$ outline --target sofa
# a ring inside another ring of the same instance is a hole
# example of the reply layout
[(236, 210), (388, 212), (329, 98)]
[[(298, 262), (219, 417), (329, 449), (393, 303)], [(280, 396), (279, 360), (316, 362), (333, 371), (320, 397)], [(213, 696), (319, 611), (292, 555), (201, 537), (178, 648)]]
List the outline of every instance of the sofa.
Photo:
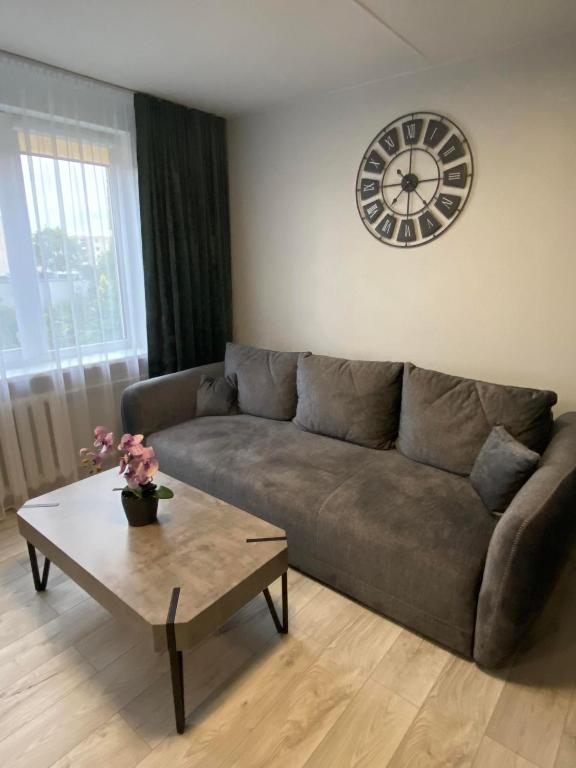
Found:
[[(576, 413), (553, 419), (554, 392), (491, 384), (423, 369), (411, 364), (352, 361), (302, 353), (281, 353), (229, 343), (224, 361), (147, 380), (127, 387), (121, 400), (124, 430), (144, 434), (165, 472), (287, 530), (290, 564), (395, 621), (488, 669), (505, 664), (543, 605), (568, 555), (576, 530)], [(496, 426), (503, 425), (519, 449), (535, 456), (538, 464), (499, 516), (490, 511), (471, 480), (478, 460)], [(218, 392), (219, 382), (236, 394), (218, 407), (203, 391)]]

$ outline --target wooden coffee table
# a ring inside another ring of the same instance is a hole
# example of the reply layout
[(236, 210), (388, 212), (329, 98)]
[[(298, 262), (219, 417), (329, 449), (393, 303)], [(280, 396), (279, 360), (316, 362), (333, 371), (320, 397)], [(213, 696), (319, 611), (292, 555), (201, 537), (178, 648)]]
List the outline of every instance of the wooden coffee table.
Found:
[[(27, 502), (18, 512), (19, 531), (27, 539), (34, 584), (37, 591), (46, 590), (51, 560), (114, 616), (129, 621), (148, 633), (155, 650), (169, 652), (176, 724), (179, 733), (183, 732), (185, 723), (182, 651), (193, 647), (217, 629), (249, 601), (263, 592), (277, 630), (282, 634), (288, 632), (288, 607), (287, 584), (288, 554), (284, 531), (248, 513), (161, 473), (157, 482), (171, 487), (176, 497), (159, 503), (159, 524), (130, 529), (126, 521), (117, 487), (122, 484), (116, 469), (77, 482)], [(278, 616), (267, 586), (281, 576), (282, 580), (282, 620)], [(36, 548), (46, 557), (41, 576), (37, 558)]]

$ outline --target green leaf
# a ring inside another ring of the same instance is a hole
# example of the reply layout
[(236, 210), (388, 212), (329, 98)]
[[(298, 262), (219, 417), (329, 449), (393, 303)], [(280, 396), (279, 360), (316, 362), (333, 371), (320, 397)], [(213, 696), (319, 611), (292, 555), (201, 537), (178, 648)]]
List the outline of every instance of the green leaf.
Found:
[(130, 486), (126, 485), (124, 489), (122, 491), (123, 495), (139, 498), (142, 498), (142, 493), (139, 487), (137, 488), (131, 488)]
[(164, 486), (159, 486), (156, 490), (154, 495), (158, 499), (168, 499), (173, 498), (174, 495), (172, 490)]

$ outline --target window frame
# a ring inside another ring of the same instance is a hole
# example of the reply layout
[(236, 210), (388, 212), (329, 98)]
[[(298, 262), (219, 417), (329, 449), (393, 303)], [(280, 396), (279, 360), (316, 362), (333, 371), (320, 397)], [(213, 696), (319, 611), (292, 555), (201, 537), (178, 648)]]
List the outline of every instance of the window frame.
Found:
[(21, 375), (24, 370), (30, 370), (30, 362), (34, 369), (48, 370), (54, 367), (56, 358), (60, 366), (75, 365), (86, 358), (93, 362), (106, 358), (121, 359), (124, 355), (141, 354), (145, 348), (142, 337), (135, 325), (134, 307), (137, 299), (130, 287), (130, 266), (127, 260), (129, 244), (124, 230), (130, 204), (128, 191), (123, 189), (123, 175), (133, 172), (126, 162), (129, 157), (130, 137), (126, 132), (103, 127), (73, 124), (66, 119), (58, 120), (27, 117), (25, 129), (53, 137), (66, 136), (72, 141), (96, 142), (107, 146), (109, 153), (109, 164), (92, 163), (86, 160), (53, 156), (58, 184), (58, 206), (61, 219), (64, 225), (66, 215), (61, 193), (58, 161), (75, 162), (90, 165), (105, 165), (107, 172), (108, 198), (107, 202), (115, 256), (114, 263), (118, 285), (119, 309), (123, 338), (107, 341), (50, 348), (45, 320), (41, 284), (42, 279), (38, 274), (21, 157), (48, 156), (47, 154), (22, 152), (18, 137), (22, 119), (18, 112), (0, 107), (0, 210), (20, 342), (20, 348), (0, 351), (0, 361), (9, 376)]

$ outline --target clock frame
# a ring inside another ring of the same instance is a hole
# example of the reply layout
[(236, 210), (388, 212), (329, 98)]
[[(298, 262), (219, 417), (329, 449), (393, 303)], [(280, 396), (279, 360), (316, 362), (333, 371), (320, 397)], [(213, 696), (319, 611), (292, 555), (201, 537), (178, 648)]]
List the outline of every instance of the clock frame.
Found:
[(449, 229), (465, 207), (470, 194), (474, 173), (473, 155), (468, 140), (455, 122), (437, 113), (421, 111), (402, 115), (383, 128), (372, 140), (362, 158), (356, 179), (356, 200), (359, 214), (366, 228), (379, 241), (394, 247), (404, 248), (421, 246), (433, 241)]

